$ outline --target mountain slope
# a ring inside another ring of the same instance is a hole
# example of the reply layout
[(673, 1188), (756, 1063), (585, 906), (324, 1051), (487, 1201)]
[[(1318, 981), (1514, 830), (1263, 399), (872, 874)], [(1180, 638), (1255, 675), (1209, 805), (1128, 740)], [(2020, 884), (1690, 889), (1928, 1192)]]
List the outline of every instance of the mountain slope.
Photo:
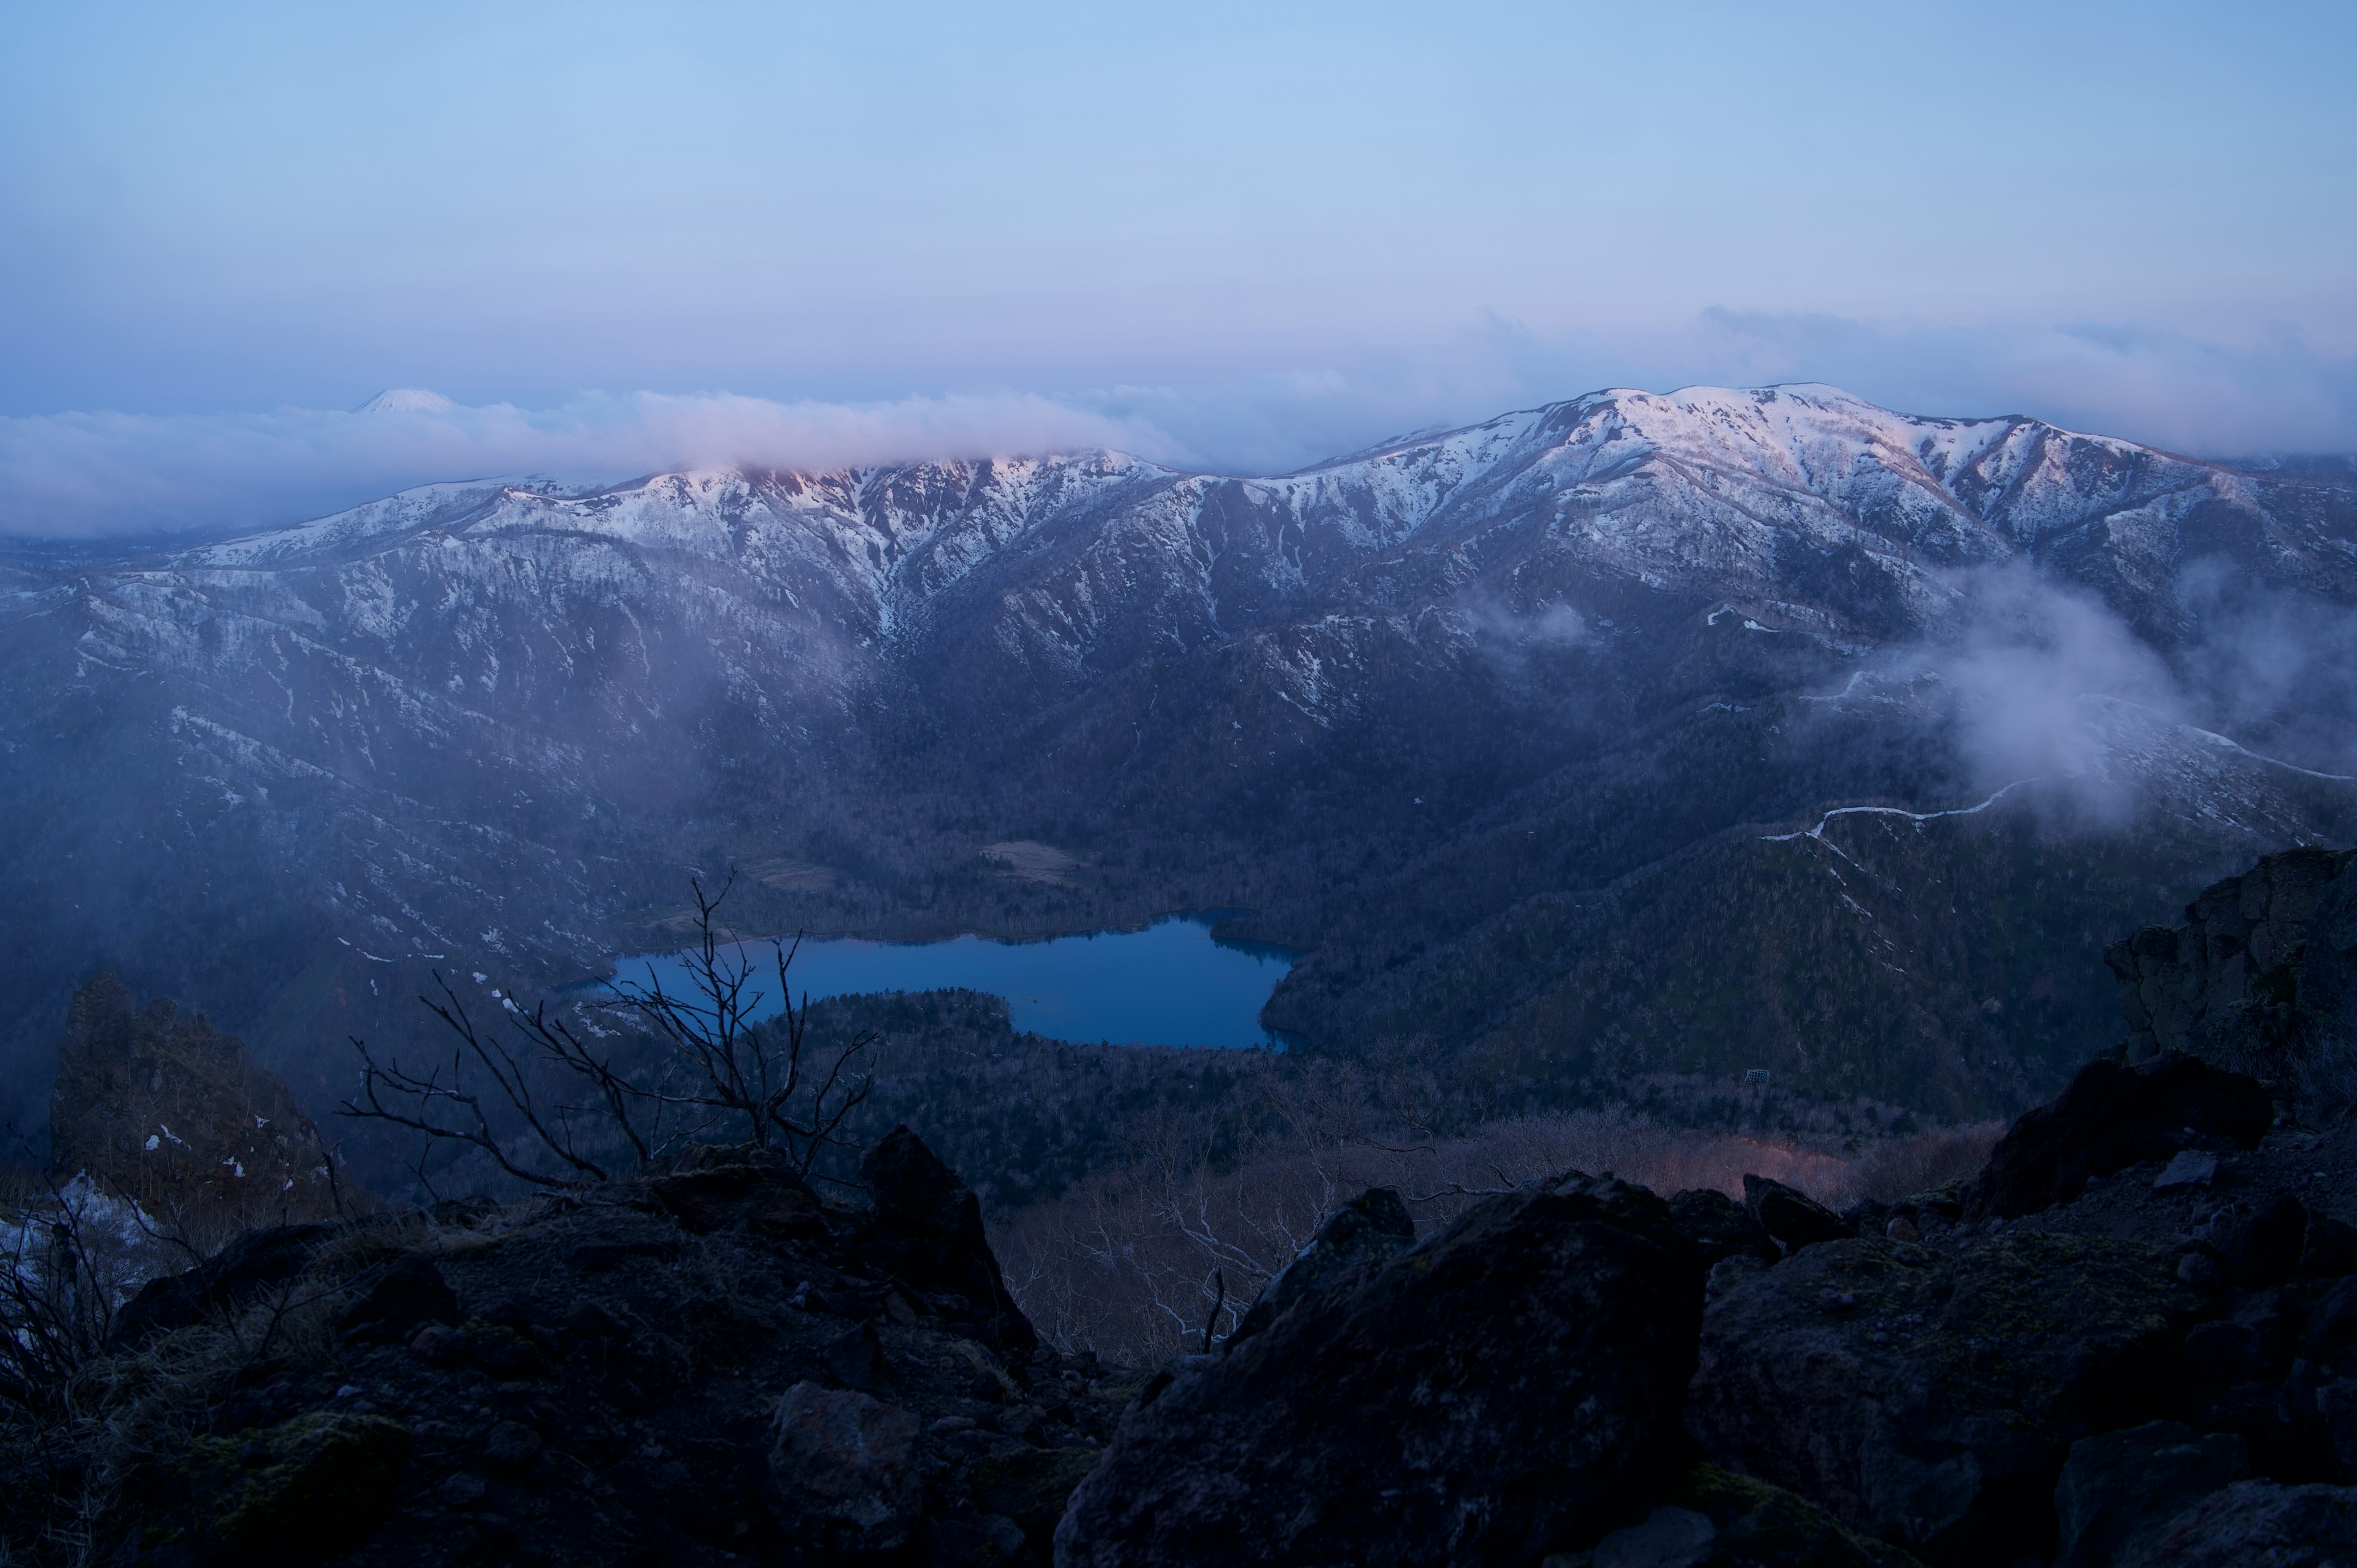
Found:
[[(3, 849), (15, 1015), (36, 1039), (73, 981), (102, 961), (142, 986), (203, 999), (316, 1095), (342, 1066), (323, 1040), (398, 1029), (429, 961), (499, 970), (530, 984), (576, 972), (676, 909), (683, 864), (747, 868), (738, 910), (748, 924), (899, 931), (1072, 929), (1184, 907), (1249, 907), (1258, 932), (1310, 948), (1273, 1015), (1333, 1049), (1385, 1032), (1505, 1051), (1555, 1089), (1643, 1071), (1715, 1075), (1768, 1064), (1804, 1082), (1962, 1115), (2036, 1097), (2104, 1023), (2104, 998), (2027, 957), (1978, 972), (1987, 923), (2034, 892), (2078, 943), (2150, 917), (2257, 849), (2357, 832), (2333, 739), (2348, 694), (2322, 677), (2241, 701), (2262, 630), (2296, 654), (2341, 629), (2357, 596), (2357, 481), (2311, 471), (2246, 473), (2019, 419), (1928, 420), (1805, 388), (1599, 393), (1271, 478), (1191, 475), (1109, 453), (817, 473), (696, 471), (595, 489), (539, 481), (434, 485), (312, 523), (160, 556), (9, 574), (0, 603), (0, 806), (29, 830)], [(1090, 866), (1065, 887), (1010, 883), (976, 853), (1012, 837), (1053, 841)], [(1895, 834), (1857, 817), (1791, 839), (1837, 806), (1957, 809), (2018, 782), (1991, 811)], [(1760, 1007), (1693, 1001), (1734, 943)]]

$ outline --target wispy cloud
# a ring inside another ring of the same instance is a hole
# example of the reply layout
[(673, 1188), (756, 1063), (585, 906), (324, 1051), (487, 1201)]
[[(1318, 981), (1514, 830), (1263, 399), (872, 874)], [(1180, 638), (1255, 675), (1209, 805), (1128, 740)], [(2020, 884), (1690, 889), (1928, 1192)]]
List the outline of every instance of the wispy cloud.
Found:
[(2256, 583), (2221, 556), (2189, 564), (2183, 602), (2190, 613), (2183, 639), (2164, 654), (2092, 594), (2041, 575), (2022, 561), (1965, 570), (1947, 577), (1954, 618), (1947, 633), (1892, 653), (1878, 671), (1925, 703), (1980, 792), (2036, 779), (2048, 800), (2066, 801), (2083, 822), (2116, 824), (2144, 802), (2149, 783), (2135, 762), (2143, 739), (2118, 721), (2123, 709), (2159, 725), (2189, 725), (2226, 735), (2280, 763), (2338, 774), (2356, 768), (2357, 612), (2322, 598)]
[(995, 392), (867, 402), (778, 401), (729, 393), (582, 395), (549, 410), (500, 404), (365, 413), (290, 409), (264, 413), (156, 415), (86, 413), (0, 419), (0, 534), (70, 539), (252, 527), (299, 520), (425, 481), (528, 473), (593, 481), (691, 465), (813, 467), (1112, 447), (1149, 458), (1228, 473), (1279, 473), (1409, 431), (1458, 424), (1605, 387), (1824, 381), (1908, 413), (1974, 414), (2017, 413), (2208, 456), (2357, 451), (2357, 359), (2332, 357), (2289, 334), (2235, 347), (2131, 324), (1964, 328), (1885, 327), (1839, 317), (1710, 310), (1671, 330), (1539, 332), (1506, 317), (1480, 314), (1453, 337), (1407, 349), (1360, 348), (1322, 365), (1057, 392)]
[(288, 409), (261, 414), (164, 415), (84, 413), (0, 420), (0, 533), (57, 539), (232, 529), (299, 520), (426, 481), (531, 473), (592, 481), (683, 467), (736, 466), (818, 467), (1111, 446), (1152, 457), (1177, 456), (1174, 444), (1146, 420), (1022, 393), (908, 399), (876, 403), (784, 403), (726, 394), (675, 395), (583, 396), (552, 411), (501, 405), (359, 413)]
[(1693, 353), (1712, 379), (1739, 381), (1826, 381), (1907, 412), (1936, 413), (2030, 413), (2072, 429), (2118, 435), (2204, 456), (2357, 450), (2357, 358), (2322, 353), (2286, 328), (2255, 343), (2222, 344), (2135, 323), (2079, 322), (2049, 327), (1882, 328), (1835, 317), (1709, 311), (1699, 318)]

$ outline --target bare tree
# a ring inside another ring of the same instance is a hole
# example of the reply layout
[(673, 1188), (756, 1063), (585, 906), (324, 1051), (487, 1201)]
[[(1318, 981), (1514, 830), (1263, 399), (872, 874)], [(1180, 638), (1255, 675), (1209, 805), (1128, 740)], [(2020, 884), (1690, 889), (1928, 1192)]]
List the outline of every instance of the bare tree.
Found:
[(117, 1308), (156, 1268), (157, 1246), (135, 1204), (106, 1194), (84, 1176), (63, 1186), (43, 1177), (38, 1193), (12, 1193), (0, 1209), (0, 1405), (32, 1413), (53, 1404), (77, 1369), (102, 1350), (113, 1334)]
[(841, 1130), (868, 1092), (868, 1079), (853, 1069), (877, 1036), (865, 1032), (811, 1063), (808, 994), (796, 1006), (788, 974), (801, 940), (769, 942), (781, 1015), (773, 1022), (759, 1022), (770, 993), (756, 984), (761, 969), (716, 918), (735, 878), (713, 895), (692, 878), (699, 940), (687, 953), (688, 994), (667, 991), (659, 975), (608, 983), (607, 1002), (635, 1013), (659, 1043), (654, 1063), (634, 1062), (593, 1044), (544, 1001), (528, 1013), (504, 1003), (501, 1016), (480, 1028), (454, 988), (436, 972), (438, 996), (419, 999), (456, 1036), (448, 1061), (414, 1070), (354, 1039), (362, 1064), (359, 1091), (338, 1113), (407, 1130), (421, 1136), (418, 1177), (425, 1182), (425, 1154), (453, 1144), (478, 1151), (505, 1175), (533, 1187), (558, 1189), (599, 1182), (657, 1160), (687, 1140), (717, 1137), (776, 1150), (806, 1175), (827, 1148), (846, 1144)]
[(734, 883), (734, 874), (718, 894), (707, 897), (698, 879), (690, 882), (697, 904), (699, 941), (688, 957), (692, 997), (668, 994), (651, 969), (645, 983), (624, 980), (608, 990), (662, 1036), (692, 1088), (665, 1101), (725, 1122), (742, 1119), (747, 1143), (782, 1151), (798, 1170), (808, 1173), (824, 1148), (843, 1142), (838, 1132), (867, 1094), (870, 1079), (849, 1069), (878, 1036), (866, 1030), (835, 1051), (810, 1089), (806, 1110), (796, 1112), (805, 1085), (809, 997), (796, 1009), (787, 974), (802, 940), (770, 942), (782, 1010), (779, 1022), (762, 1030), (748, 1025), (767, 993), (747, 991), (757, 972), (738, 941), (723, 939), (714, 917)]

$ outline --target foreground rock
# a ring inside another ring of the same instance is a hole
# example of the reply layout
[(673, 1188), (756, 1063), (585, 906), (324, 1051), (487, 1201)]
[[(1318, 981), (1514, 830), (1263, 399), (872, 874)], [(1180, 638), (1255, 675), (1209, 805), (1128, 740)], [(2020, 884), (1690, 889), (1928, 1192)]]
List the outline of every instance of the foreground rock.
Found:
[(2256, 1146), (2276, 1119), (2273, 1101), (2259, 1082), (2189, 1056), (2170, 1054), (2131, 1068), (2100, 1058), (2084, 1067), (2054, 1101), (2019, 1116), (1991, 1153), (1988, 1164), (1965, 1194), (1966, 1219), (2016, 1218), (2078, 1198), (2093, 1177), (2105, 1176), (2139, 1163), (2169, 1159), (2190, 1144), (2214, 1143), (2248, 1149)]
[(2056, 1530), (2051, 1498), (2070, 1444), (2081, 1436), (2169, 1414), (2182, 1398), (2181, 1340), (2207, 1303), (2177, 1277), (2171, 1253), (2131, 1241), (2044, 1236), (1974, 1240), (1953, 1252), (1878, 1240), (1823, 1242), (1727, 1290), (1709, 1306), (1686, 1422), (1706, 1455), (1822, 1503), (1853, 1529), (1903, 1544), (1933, 1563), (2005, 1563), (2053, 1552)]
[(192, 1556), (221, 1561), (276, 1563), (311, 1561), (365, 1542), (393, 1508), (413, 1439), (405, 1426), (380, 1416), (320, 1412), (298, 1417), (252, 1435), (199, 1437), (165, 1470), (166, 1486), (179, 1494), (173, 1514), (181, 1524), (152, 1532)]
[(108, 973), (91, 982), (72, 997), (50, 1105), (53, 1173), (62, 1181), (84, 1173), (107, 1191), (132, 1199), (168, 1226), (196, 1223), (231, 1236), (248, 1226), (331, 1218), (347, 1208), (336, 1170), (314, 1125), (276, 1077), (249, 1058), (240, 1039), (217, 1031), (204, 1015), (183, 1016), (174, 1003), (160, 997), (135, 1010), (128, 990)]
[(2137, 1559), (2181, 1515), (2210, 1496), (2249, 1475), (2248, 1445), (2232, 1434), (2201, 1434), (2180, 1422), (2163, 1421), (2083, 1440), (2072, 1446), (2055, 1495), (2061, 1539), (2054, 1568), (2096, 1568)]
[[(256, 1231), (205, 1267), (152, 1286), (118, 1364), (145, 1380), (135, 1444), (91, 1449), (73, 1485), (115, 1503), (97, 1515), (102, 1561), (144, 1545), (153, 1563), (544, 1564), (928, 1563), (970, 1568), (1045, 1564), (1054, 1522), (1137, 1386), (1036, 1349), (976, 1235), (963, 1225), (972, 1195), (903, 1129), (881, 1168), (919, 1177), (946, 1225), (918, 1224), (904, 1187), (886, 1187), (902, 1208), (823, 1202), (774, 1152), (696, 1148), (647, 1178), (511, 1206), (447, 1204), (434, 1214)], [(54, 1476), (9, 1473), (0, 1535), (15, 1536)]]
[(1259, 1333), (1297, 1301), (1361, 1264), (1382, 1262), (1412, 1248), (1415, 1238), (1414, 1221), (1396, 1188), (1373, 1188), (1341, 1207), (1319, 1230), (1312, 1240), (1268, 1285), (1242, 1317), (1228, 1345)]
[(2127, 1054), (2133, 1060), (2161, 1052), (2183, 1052), (2259, 1079), (2287, 1099), (2308, 1101), (2325, 1114), (2346, 1111), (2352, 1096), (2347, 1080), (2357, 1063), (2348, 1028), (2357, 1007), (2357, 851), (2303, 847), (2262, 858), (2250, 872), (2212, 884), (2187, 906), (2185, 925), (2147, 927), (2104, 950), (2131, 1033)]
[(2224, 1488), (2182, 1516), (2147, 1552), (2121, 1561), (2120, 1568), (2341, 1568), (2357, 1560), (2357, 1488), (2319, 1485), (2288, 1487), (2265, 1481), (2244, 1481)]
[(999, 1266), (988, 1245), (977, 1196), (905, 1126), (887, 1133), (862, 1159), (861, 1176), (872, 1197), (872, 1247), (900, 1280), (924, 1293), (937, 1309), (952, 1316), (969, 1332), (1001, 1353), (1027, 1357), (1038, 1345), (1035, 1332), (1005, 1287)]
[(1916, 1560), (1902, 1551), (1846, 1529), (1826, 1511), (1781, 1489), (1705, 1465), (1691, 1466), (1639, 1522), (1610, 1532), (1590, 1551), (1550, 1555), (1541, 1568), (1917, 1568)]
[(1590, 1549), (1610, 1530), (1639, 1523), (1678, 1467), (1680, 1393), (1691, 1373), (1701, 1305), (1700, 1262), (1658, 1197), (1619, 1182), (1575, 1176), (1554, 1187), (1491, 1198), (1408, 1253), (1351, 1270), (1302, 1295), (1226, 1356), (1182, 1375), (1126, 1417), (1104, 1464), (1080, 1487), (1055, 1539), (1062, 1568), (1211, 1563), (1405, 1564), (1533, 1562), (1549, 1551)]

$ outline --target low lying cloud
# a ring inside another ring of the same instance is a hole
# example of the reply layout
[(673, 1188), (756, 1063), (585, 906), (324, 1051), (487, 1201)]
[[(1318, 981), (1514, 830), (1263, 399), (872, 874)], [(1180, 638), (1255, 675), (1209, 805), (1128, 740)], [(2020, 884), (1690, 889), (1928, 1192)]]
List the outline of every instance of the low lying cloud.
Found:
[(1587, 646), (1595, 640), (1595, 633), (1585, 616), (1572, 605), (1557, 602), (1520, 608), (1491, 594), (1477, 593), (1460, 599), (1458, 608), (1481, 655), (1505, 674), (1520, 676), (1540, 655)]
[(1900, 655), (1884, 671), (1934, 703), (1976, 789), (1986, 793), (2022, 780), (2041, 780), (2043, 799), (2066, 800), (2085, 821), (2121, 822), (2140, 803), (2143, 784), (2129, 757), (2150, 725), (2189, 725), (2227, 736), (2257, 754), (2293, 767), (2335, 774), (2357, 772), (2357, 611), (2317, 597), (2260, 585), (2222, 560), (2189, 566), (2184, 601), (2193, 614), (2187, 640), (2164, 656), (2093, 595), (2040, 576), (2026, 563), (1976, 569), (1950, 578), (1960, 611), (1955, 634)]
[(2341, 775), (2357, 775), (2357, 609), (2317, 596), (2256, 581), (2222, 556), (2191, 562), (2185, 574), (2185, 603), (2196, 620), (2197, 639), (2182, 659), (2182, 684), (2197, 713), (2212, 716), (2245, 743), (2298, 766)]
[(2108, 742), (2090, 702), (2114, 698), (2136, 703), (2169, 720), (2182, 717), (2186, 705), (2176, 679), (2158, 655), (2098, 599), (2040, 577), (2031, 567), (2018, 563), (1966, 573), (1954, 580), (1964, 608), (1964, 631), (1951, 642), (1913, 655), (1914, 673), (1932, 675), (1952, 697), (1956, 734), (1978, 787), (1987, 791), (2033, 778), (2058, 786), (2097, 818), (2115, 818), (2133, 801), (2132, 788), (2109, 768)]
[(1899, 328), (1830, 317), (1712, 311), (1664, 329), (1539, 331), (1511, 318), (1480, 313), (1454, 338), (1406, 347), (1357, 346), (1305, 368), (1244, 368), (1168, 383), (1105, 381), (1055, 395), (1019, 392), (913, 397), (874, 403), (783, 402), (731, 394), (586, 394), (550, 410), (502, 404), (438, 408), (430, 398), (369, 413), (289, 409), (264, 413), (146, 415), (85, 412), (0, 419), (0, 534), (65, 539), (228, 531), (301, 520), (422, 482), (526, 473), (590, 482), (688, 466), (814, 467), (1110, 447), (1179, 466), (1237, 474), (1278, 474), (1412, 432), (1450, 427), (1606, 387), (1825, 381), (1894, 409), (1933, 414), (2021, 413), (2208, 457), (2357, 451), (2357, 360), (2319, 352), (2288, 332), (2252, 345), (2222, 345), (2135, 324)]
[(2115, 435), (2205, 457), (2357, 451), (2357, 358), (2320, 353), (2287, 329), (2249, 345), (2221, 344), (2142, 325), (2093, 322), (2037, 327), (1885, 328), (1840, 317), (1711, 310), (1699, 317), (1695, 357), (1717, 379), (1747, 383), (1823, 380), (1904, 412), (1936, 414), (2025, 413), (2086, 433)]
[(59, 540), (222, 532), (306, 519), (428, 481), (528, 474), (596, 482), (686, 467), (827, 467), (941, 457), (1026, 454), (1109, 446), (1152, 457), (1176, 455), (1174, 444), (1145, 420), (1026, 394), (912, 398), (880, 403), (780, 403), (739, 395), (587, 396), (542, 412), (507, 405), (437, 407), (430, 395), (385, 400), (393, 406), (356, 413), (288, 409), (263, 414), (166, 415), (79, 413), (0, 419), (0, 534)]

